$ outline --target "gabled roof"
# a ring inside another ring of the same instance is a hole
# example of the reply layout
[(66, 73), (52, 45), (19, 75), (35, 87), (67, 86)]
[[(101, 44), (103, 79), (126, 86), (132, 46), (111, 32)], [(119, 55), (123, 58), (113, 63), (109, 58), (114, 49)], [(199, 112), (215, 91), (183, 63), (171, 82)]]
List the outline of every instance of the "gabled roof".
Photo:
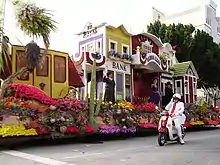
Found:
[(193, 61), (186, 61), (188, 62), (184, 62), (178, 63), (173, 66), (174, 68), (174, 75), (175, 77), (184, 76), (187, 72), (187, 71), (189, 68), (190, 67), (192, 68), (193, 72), (197, 78), (199, 78), (196, 70), (192, 62)]
[(123, 32), (123, 33), (127, 35), (132, 36), (132, 34), (127, 31), (123, 24), (119, 25), (121, 26), (115, 27), (111, 25), (106, 25), (106, 27), (113, 29), (115, 29), (120, 28)]

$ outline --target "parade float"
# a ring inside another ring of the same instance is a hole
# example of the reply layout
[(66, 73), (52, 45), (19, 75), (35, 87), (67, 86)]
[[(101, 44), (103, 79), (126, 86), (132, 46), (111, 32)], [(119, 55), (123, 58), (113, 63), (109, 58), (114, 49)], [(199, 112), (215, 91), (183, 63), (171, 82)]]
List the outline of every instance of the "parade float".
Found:
[[(12, 83), (13, 84), (8, 84), (0, 101), (0, 122), (1, 126), (0, 131), (1, 138), (14, 137), (22, 137), (26, 136), (31, 137), (36, 136), (49, 137), (53, 138), (58, 137), (60, 138), (68, 136), (72, 137), (77, 136), (83, 136), (90, 135), (95, 133), (108, 135), (111, 134), (115, 135), (120, 134), (135, 134), (140, 128), (146, 130), (153, 129), (156, 131), (160, 115), (161, 109), (153, 104), (145, 102), (144, 103), (136, 102), (130, 102), (123, 100), (117, 102), (113, 104), (112, 102), (105, 102), (101, 99), (98, 101), (91, 97), (87, 102), (68, 95), (66, 97), (54, 99), (37, 87), (28, 84)], [(210, 108), (206, 105), (200, 106), (192, 104), (188, 107), (187, 115), (188, 117), (185, 126), (188, 127), (217, 125), (220, 123), (219, 116), (220, 109)], [(95, 71), (96, 67), (93, 63), (92, 75), (93, 77), (90, 90), (94, 97), (95, 86)]]
[[(188, 62), (181, 65), (176, 61), (175, 52), (169, 44), (162, 44), (158, 38), (150, 34), (146, 33), (135, 35), (128, 33), (123, 25), (116, 27), (104, 24), (93, 27), (90, 23), (85, 28), (83, 32), (79, 33), (82, 40), (79, 43), (79, 53), (75, 55), (74, 63), (67, 53), (49, 50), (48, 36), (40, 31), (39, 34), (33, 33), (32, 35), (42, 36), (46, 44), (45, 49), (40, 49), (38, 45), (34, 42), (29, 43), (26, 47), (20, 46), (12, 46), (11, 57), (11, 63), (5, 70), (5, 76), (1, 83), (0, 114), (0, 134), (1, 138), (16, 137), (45, 137), (45, 135), (53, 138), (57, 137), (61, 138), (67, 136), (84, 136), (96, 133), (101, 134), (124, 134), (137, 132), (139, 128), (147, 130), (152, 129), (156, 130), (160, 115), (161, 107), (148, 102), (148, 98), (151, 91), (151, 84), (157, 85), (160, 92), (164, 93), (164, 84), (168, 81), (174, 84), (173, 89), (177, 92), (181, 93), (185, 102), (191, 103), (195, 103), (196, 97), (195, 89), (198, 77), (192, 63)], [(197, 125), (215, 125), (219, 124), (219, 111), (210, 109), (193, 105), (188, 110), (188, 119), (185, 125), (189, 127)], [(116, 103), (106, 102), (103, 99), (105, 84), (102, 80), (104, 76), (109, 70), (113, 72), (116, 83), (115, 95)], [(25, 22), (21, 16), (20, 24), (25, 24), (34, 20), (32, 19)], [(72, 90), (76, 92), (75, 88), (79, 88), (78, 94), (71, 94)], [(82, 81), (78, 73), (83, 71)], [(28, 30), (33, 29), (33, 23), (32, 26), (27, 26)], [(81, 93), (83, 99), (79, 99)], [(32, 32), (25, 30), (29, 34)]]

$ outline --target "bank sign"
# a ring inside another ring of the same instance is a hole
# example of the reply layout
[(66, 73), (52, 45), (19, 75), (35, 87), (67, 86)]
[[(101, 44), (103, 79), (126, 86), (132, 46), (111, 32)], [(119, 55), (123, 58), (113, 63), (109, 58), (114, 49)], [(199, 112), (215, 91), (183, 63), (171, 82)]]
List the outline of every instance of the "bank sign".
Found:
[(106, 66), (108, 70), (117, 71), (115, 72), (120, 72), (128, 74), (130, 74), (130, 64), (124, 63), (119, 61), (115, 61), (109, 60), (106, 62)]

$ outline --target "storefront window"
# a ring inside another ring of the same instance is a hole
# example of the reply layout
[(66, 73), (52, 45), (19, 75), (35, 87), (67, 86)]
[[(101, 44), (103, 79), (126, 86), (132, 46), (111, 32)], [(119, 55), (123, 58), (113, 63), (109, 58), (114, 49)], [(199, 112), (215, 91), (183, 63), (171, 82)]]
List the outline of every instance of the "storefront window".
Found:
[[(16, 71), (20, 70), (21, 68), (26, 67), (27, 63), (27, 59), (24, 51), (16, 51)], [(18, 77), (19, 80), (28, 80), (29, 78), (29, 73), (25, 74), (24, 74)]]
[(175, 83), (175, 92), (181, 94), (182, 94), (182, 90), (181, 87), (182, 89), (181, 84), (181, 80), (176, 80)]
[(42, 65), (43, 66), (39, 65), (36, 67), (36, 76), (40, 76), (47, 77), (48, 75), (48, 71), (49, 71), (48, 67), (49, 63), (49, 57), (48, 56), (46, 57), (45, 58)]
[(186, 94), (189, 94), (189, 82), (185, 80), (185, 90)]
[(54, 58), (54, 81), (57, 83), (64, 83), (66, 80), (66, 57), (58, 56), (55, 55)]
[(161, 83), (161, 88), (162, 96), (165, 96), (165, 83)]
[(125, 92), (125, 98), (127, 101), (131, 101), (131, 76), (126, 74), (125, 77), (125, 89), (126, 87)]
[(193, 80), (193, 94), (196, 95), (197, 95), (197, 83), (195, 77)]
[(101, 47), (101, 43), (102, 42), (98, 41), (96, 43), (96, 52), (100, 53), (101, 51), (100, 52)]
[(123, 75), (120, 73), (116, 73), (116, 100), (122, 100), (123, 98)]

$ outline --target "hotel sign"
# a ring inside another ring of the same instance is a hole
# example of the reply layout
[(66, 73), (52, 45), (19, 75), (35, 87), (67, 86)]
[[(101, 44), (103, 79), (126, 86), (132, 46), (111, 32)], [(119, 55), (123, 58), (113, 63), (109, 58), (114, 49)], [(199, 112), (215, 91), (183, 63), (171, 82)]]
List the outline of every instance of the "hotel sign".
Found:
[(154, 61), (160, 66), (161, 65), (161, 61), (159, 57), (157, 55), (153, 54), (148, 54), (147, 57), (147, 62), (149, 62), (153, 60)]
[(97, 27), (93, 27), (91, 23), (87, 23), (84, 29), (83, 36), (83, 38), (86, 38), (91, 36), (97, 33), (98, 32)]

